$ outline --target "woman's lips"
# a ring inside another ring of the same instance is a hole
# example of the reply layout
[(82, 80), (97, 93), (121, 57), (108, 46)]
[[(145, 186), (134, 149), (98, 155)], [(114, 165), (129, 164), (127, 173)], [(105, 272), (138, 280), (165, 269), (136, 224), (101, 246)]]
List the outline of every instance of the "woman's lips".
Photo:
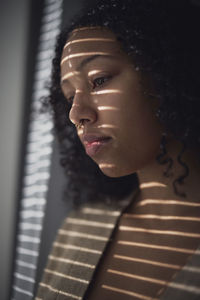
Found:
[(89, 156), (93, 156), (102, 149), (105, 145), (109, 143), (111, 139), (110, 137), (102, 137), (90, 136), (86, 136), (84, 140), (84, 144), (85, 146), (86, 152)]

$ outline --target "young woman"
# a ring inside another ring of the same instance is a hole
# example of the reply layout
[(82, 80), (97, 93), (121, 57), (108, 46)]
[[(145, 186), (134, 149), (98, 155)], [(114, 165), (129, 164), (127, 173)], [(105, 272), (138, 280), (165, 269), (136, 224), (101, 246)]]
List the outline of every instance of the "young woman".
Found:
[(53, 67), (51, 94), (48, 100), (53, 108), (56, 131), (61, 145), (62, 162), (68, 177), (67, 193), (78, 205), (64, 223), (54, 244), (36, 299), (156, 299), (200, 299), (199, 257), (200, 251), (200, 199), (199, 195), (200, 165), (199, 156), (200, 134), (200, 96), (199, 87), (200, 47), (198, 41), (199, 27), (199, 9), (190, 0), (109, 0), (99, 0), (81, 13), (67, 30), (63, 31), (58, 40)]

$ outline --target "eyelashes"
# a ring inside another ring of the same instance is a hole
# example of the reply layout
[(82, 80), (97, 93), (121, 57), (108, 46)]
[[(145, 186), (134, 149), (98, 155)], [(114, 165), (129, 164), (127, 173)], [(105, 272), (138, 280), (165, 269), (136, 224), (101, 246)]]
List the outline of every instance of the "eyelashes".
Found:
[(94, 89), (103, 85), (112, 78), (110, 77), (112, 76), (102, 76), (100, 77), (99, 77), (93, 80), (92, 85), (93, 83), (93, 87)]
[[(96, 78), (95, 78), (92, 80), (90, 82), (92, 89), (93, 90), (103, 87), (108, 81), (112, 79), (112, 76), (111, 75), (107, 75), (105, 76), (100, 76)], [(75, 95), (70, 95), (72, 96), (66, 97), (68, 103), (71, 104), (72, 104), (74, 99)]]

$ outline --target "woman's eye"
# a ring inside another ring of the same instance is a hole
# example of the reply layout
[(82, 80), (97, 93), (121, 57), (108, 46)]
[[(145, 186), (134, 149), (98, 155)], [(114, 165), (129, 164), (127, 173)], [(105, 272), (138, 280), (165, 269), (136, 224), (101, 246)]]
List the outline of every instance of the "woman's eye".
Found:
[(93, 80), (93, 88), (95, 88), (101, 86), (111, 78), (111, 76), (101, 76), (103, 77), (99, 77)]

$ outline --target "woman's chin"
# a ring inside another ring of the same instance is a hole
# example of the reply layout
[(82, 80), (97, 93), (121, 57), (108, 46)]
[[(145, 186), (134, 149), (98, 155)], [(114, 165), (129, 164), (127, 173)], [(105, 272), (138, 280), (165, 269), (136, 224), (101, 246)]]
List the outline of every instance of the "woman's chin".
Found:
[(99, 163), (99, 167), (104, 175), (108, 176), (109, 177), (116, 178), (126, 176), (134, 173), (134, 171), (129, 169), (119, 168), (120, 167), (113, 164), (106, 163), (102, 164), (104, 163), (100, 164)]

